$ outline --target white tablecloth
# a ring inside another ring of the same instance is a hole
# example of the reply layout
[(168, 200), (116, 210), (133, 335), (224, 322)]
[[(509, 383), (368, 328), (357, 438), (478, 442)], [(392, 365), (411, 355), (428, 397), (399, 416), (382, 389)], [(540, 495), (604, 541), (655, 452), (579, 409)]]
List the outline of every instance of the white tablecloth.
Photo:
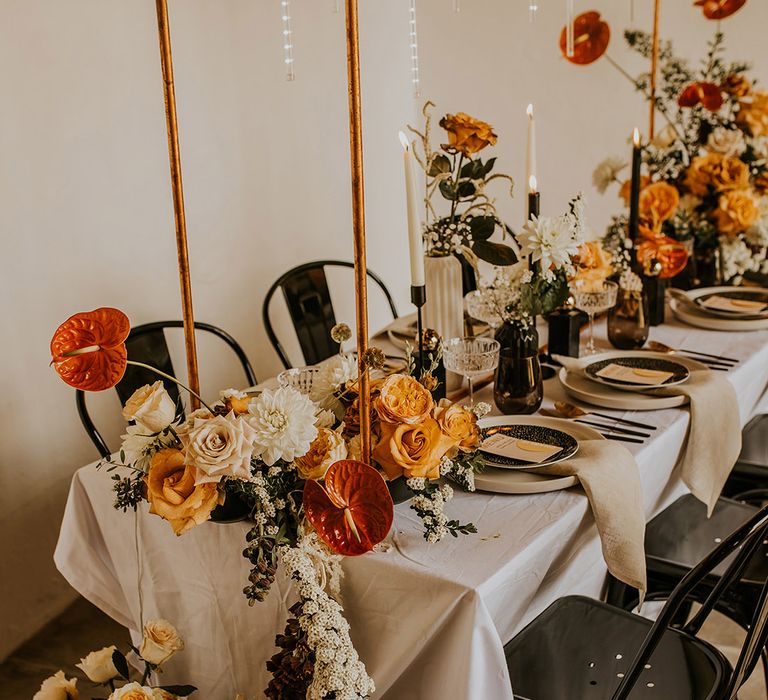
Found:
[[(398, 505), (389, 550), (345, 560), (344, 604), (354, 643), (377, 685), (376, 697), (397, 700), (512, 699), (502, 645), (556, 598), (569, 594), (599, 596), (606, 572), (596, 531), (585, 494), (576, 488), (555, 493), (525, 496), (456, 493), (449, 516), (476, 523), (479, 533), (429, 546), (422, 539), (420, 522), (406, 503)], [(136, 515), (113, 511), (109, 478), (91, 465), (80, 469), (74, 476), (55, 557), (58, 568), (77, 591), (130, 630), (137, 642), (142, 619), (163, 616), (177, 625), (187, 645), (168, 665), (163, 681), (196, 683), (204, 700), (233, 700), (236, 690), (259, 698), (269, 679), (264, 662), (274, 653), (273, 638), (284, 627), (288, 608), (294, 600), (289, 583), (279, 576), (267, 601), (249, 608), (242, 593), (250, 566), (241, 555), (247, 524), (205, 524), (177, 539), (165, 521), (149, 514), (144, 503)], [(732, 333), (708, 332), (673, 323), (652, 329), (652, 338), (665, 343), (740, 358), (742, 362), (729, 375), (739, 397), (742, 424), (767, 407), (761, 405), (768, 380), (768, 332)], [(634, 418), (660, 426), (652, 439), (642, 445), (628, 445), (639, 465), (646, 513), (649, 518), (684, 491), (674, 469), (686, 436), (689, 413), (682, 409), (636, 413)], [(555, 379), (546, 383), (545, 406), (564, 396)]]

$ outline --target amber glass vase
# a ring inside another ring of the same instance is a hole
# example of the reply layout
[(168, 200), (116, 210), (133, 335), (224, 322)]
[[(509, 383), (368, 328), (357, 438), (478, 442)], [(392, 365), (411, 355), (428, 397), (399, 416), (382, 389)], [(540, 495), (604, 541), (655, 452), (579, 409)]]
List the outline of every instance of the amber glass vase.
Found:
[(641, 348), (648, 338), (650, 326), (648, 300), (642, 290), (637, 291), (619, 288), (616, 305), (609, 310), (607, 323), (608, 337), (612, 345), (617, 348), (627, 350)]

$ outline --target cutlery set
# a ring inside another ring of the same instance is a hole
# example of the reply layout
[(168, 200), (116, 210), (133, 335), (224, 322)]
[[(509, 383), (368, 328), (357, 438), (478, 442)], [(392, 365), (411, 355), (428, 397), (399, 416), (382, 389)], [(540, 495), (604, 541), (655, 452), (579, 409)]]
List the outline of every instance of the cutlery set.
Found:
[[(641, 444), (651, 436), (651, 432), (642, 432), (633, 428), (641, 428), (647, 431), (656, 430), (656, 426), (595, 412), (588, 412), (568, 402), (559, 401), (555, 403), (555, 409), (541, 409), (540, 413), (546, 416), (571, 419), (575, 422), (586, 424), (599, 429), (602, 435), (607, 439), (637, 444)], [(602, 418), (601, 422), (584, 419), (588, 417)], [(632, 426), (632, 429), (622, 426)]]

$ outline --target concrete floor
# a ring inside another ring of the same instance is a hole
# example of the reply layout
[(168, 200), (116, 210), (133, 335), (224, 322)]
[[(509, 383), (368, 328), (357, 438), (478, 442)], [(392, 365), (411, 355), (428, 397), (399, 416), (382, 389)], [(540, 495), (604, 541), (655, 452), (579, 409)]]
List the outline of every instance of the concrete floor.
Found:
[[(29, 700), (39, 688), (42, 681), (60, 669), (64, 670), (67, 677), (77, 677), (81, 700), (90, 700), (94, 697), (104, 697), (104, 690), (93, 686), (74, 665), (89, 652), (113, 644), (125, 651), (129, 642), (127, 631), (81, 597), (60, 616), (49, 624), (38, 634), (20, 648), (0, 666), (0, 700)], [(702, 636), (720, 647), (733, 663), (737, 658), (743, 634), (737, 626), (716, 613), (706, 624)], [(764, 700), (768, 697), (763, 680), (761, 666), (739, 693), (739, 700)], [(196, 700), (231, 700), (215, 698), (199, 698)]]

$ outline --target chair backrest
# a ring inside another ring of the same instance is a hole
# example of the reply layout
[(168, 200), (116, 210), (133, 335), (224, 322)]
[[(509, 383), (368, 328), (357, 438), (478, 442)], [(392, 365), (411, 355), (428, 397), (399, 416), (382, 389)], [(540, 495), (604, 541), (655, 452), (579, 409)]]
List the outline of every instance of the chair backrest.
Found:
[[(707, 576), (715, 568), (731, 556), (733, 559), (697, 613), (685, 627), (684, 632), (696, 634), (724, 591), (739, 581), (746, 565), (768, 535), (768, 505), (759, 510), (743, 525), (726, 538), (709, 554), (686, 574), (670, 595), (611, 700), (626, 700), (659, 642), (685, 599)], [(768, 578), (763, 584), (761, 595), (737, 663), (729, 680), (727, 690), (721, 700), (732, 700), (740, 687), (754, 668), (768, 640)]]
[[(183, 320), (171, 320), (143, 324), (132, 328), (126, 342), (128, 359), (149, 365), (174, 377), (174, 371), (164, 330), (168, 328), (183, 328)], [(122, 380), (114, 387), (123, 406), (136, 389), (161, 379), (158, 375), (145, 368), (128, 365)], [(257, 380), (251, 365), (242, 348), (233, 337), (221, 329), (208, 323), (195, 322), (195, 330), (209, 333), (224, 341), (238, 358), (245, 374), (248, 386), (256, 385)], [(84, 391), (76, 390), (76, 402), (80, 418), (83, 425), (102, 457), (108, 457), (111, 453), (105, 441), (95, 426), (87, 410)], [(164, 386), (175, 403), (179, 404), (179, 388), (175, 383), (162, 379)]]
[[(285, 368), (289, 368), (293, 366), (283, 346), (277, 337), (270, 319), (270, 303), (278, 288), (282, 291), (306, 364), (316, 364), (338, 352), (338, 345), (330, 338), (330, 331), (336, 323), (335, 315), (325, 273), (325, 267), (355, 268), (353, 262), (333, 260), (321, 260), (303, 264), (285, 272), (275, 281), (266, 294), (262, 309), (263, 322), (269, 339)], [(394, 318), (399, 317), (391, 295), (383, 281), (372, 270), (367, 270), (367, 275), (383, 292)]]

